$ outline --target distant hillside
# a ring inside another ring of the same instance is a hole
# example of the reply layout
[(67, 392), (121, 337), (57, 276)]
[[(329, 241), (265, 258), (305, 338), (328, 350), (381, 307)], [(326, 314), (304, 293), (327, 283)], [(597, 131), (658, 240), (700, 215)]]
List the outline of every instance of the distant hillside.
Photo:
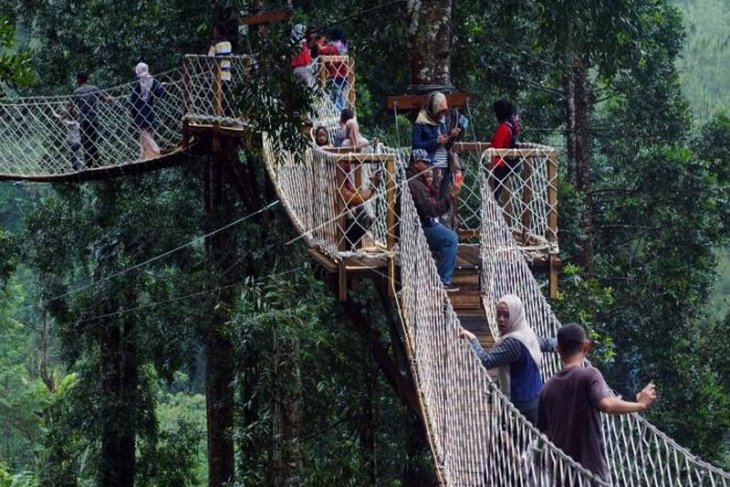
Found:
[(672, 2), (684, 12), (687, 38), (681, 59), (678, 64), (681, 74), (683, 89), (690, 103), (697, 120), (701, 122), (707, 120), (717, 110), (730, 111), (730, 0), (679, 0)]

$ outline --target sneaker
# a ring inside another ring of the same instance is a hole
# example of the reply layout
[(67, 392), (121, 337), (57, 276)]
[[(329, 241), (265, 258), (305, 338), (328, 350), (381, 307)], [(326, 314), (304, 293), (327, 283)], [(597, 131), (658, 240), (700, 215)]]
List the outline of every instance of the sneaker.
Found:
[(449, 285), (444, 285), (445, 291), (448, 293), (456, 292), (459, 291), (459, 287), (456, 286), (452, 284), (447, 284)]

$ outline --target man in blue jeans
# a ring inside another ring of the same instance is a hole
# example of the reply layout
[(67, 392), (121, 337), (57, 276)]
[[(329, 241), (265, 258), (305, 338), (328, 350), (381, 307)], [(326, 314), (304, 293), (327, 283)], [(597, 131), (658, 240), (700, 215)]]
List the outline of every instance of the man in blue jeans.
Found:
[(458, 197), (461, 185), (453, 184), (448, 194), (441, 199), (437, 199), (437, 191), (428, 184), (426, 175), (431, 173), (430, 160), (426, 151), (422, 149), (414, 149), (412, 156), (411, 163), (407, 172), (409, 189), (426, 237), (430, 250), (438, 255), (437, 267), (441, 281), (447, 292), (458, 291), (458, 287), (452, 286), (451, 281), (456, 262), (458, 238), (455, 232), (441, 224), (437, 219), (442, 215), (448, 212), (450, 208), (450, 200)]

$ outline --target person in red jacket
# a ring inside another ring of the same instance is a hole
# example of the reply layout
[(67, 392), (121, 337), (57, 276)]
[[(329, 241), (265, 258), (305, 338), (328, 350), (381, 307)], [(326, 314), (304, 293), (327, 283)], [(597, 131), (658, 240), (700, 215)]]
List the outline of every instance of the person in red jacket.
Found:
[(293, 27), (291, 35), (291, 40), (294, 45), (298, 46), (298, 52), (291, 60), (290, 65), (294, 73), (308, 88), (313, 88), (315, 81), (311, 69), (312, 57), (311, 52), (305, 37), (305, 29), (302, 24), (298, 24)]
[[(499, 125), (493, 134), (491, 140), (491, 148), (498, 149), (515, 149), (520, 131), (519, 118), (512, 103), (507, 98), (503, 98), (496, 101), (493, 106), (494, 111)], [(493, 193), (496, 200), (499, 201), (502, 190), (509, 176), (512, 172), (516, 171), (520, 160), (495, 156), (487, 167), (487, 169), (492, 175), (494, 179), (494, 184)]]

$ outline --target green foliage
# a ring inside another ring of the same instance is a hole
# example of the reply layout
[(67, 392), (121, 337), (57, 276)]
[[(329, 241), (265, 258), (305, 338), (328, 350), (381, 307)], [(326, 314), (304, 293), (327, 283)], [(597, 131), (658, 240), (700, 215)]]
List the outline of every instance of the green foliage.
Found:
[(192, 390), (192, 385), (184, 373), (177, 372), (173, 383), (159, 389), (156, 395), (156, 418), (155, 431), (141, 442), (138, 455), (138, 485), (152, 485), (160, 487), (190, 486), (201, 485), (207, 476), (207, 466), (204, 461), (205, 444), (205, 396)]
[(611, 363), (615, 356), (612, 339), (608, 332), (608, 328), (603, 311), (614, 305), (613, 289), (602, 287), (598, 279), (594, 278), (585, 279), (581, 274), (583, 270), (572, 264), (568, 264), (562, 267), (560, 276), (561, 288), (556, 299), (553, 303), (553, 308), (562, 323), (575, 322), (585, 327), (593, 344), (591, 360), (599, 364), (606, 365)]
[(27, 53), (14, 52), (12, 49), (15, 39), (15, 31), (9, 20), (0, 12), (0, 99), (5, 94), (4, 91), (5, 86), (16, 88), (30, 85), (34, 80), (34, 76), (30, 63), (30, 59)]
[[(0, 302), (0, 385), (5, 385), (0, 410), (14, 419), (0, 426), (11, 447), (1, 455), (0, 484), (38, 474), (40, 485), (93, 484), (100, 467), (100, 439), (109, 426), (133, 428), (137, 445), (137, 482), (141, 485), (197, 485), (207, 478), (200, 345), (217, 297), (199, 293), (229, 272), (252, 276), (239, 292), (226, 329), (236, 345), (236, 421), (234, 431), (240, 485), (262, 485), (268, 482), (275, 448), (300, 468), (293, 475), (295, 483), (306, 485), (401, 485), (408, 464), (428, 464), (428, 456), (407, 457), (411, 419), (377, 371), (365, 340), (348, 327), (331, 295), (305, 271), (290, 272), (305, 262), (297, 246), (280, 246), (292, 233), (281, 213), (234, 228), (230, 248), (237, 265), (217, 270), (206, 261), (202, 242), (131, 272), (117, 273), (239, 217), (251, 201), (230, 201), (229, 212), (206, 220), (200, 208), (202, 171), (195, 165), (108, 183), (57, 187), (39, 196), (26, 220), (7, 208), (37, 197), (17, 188), (1, 187), (0, 277), (8, 283)], [(588, 327), (598, 345), (595, 357), (619, 391), (628, 395), (651, 377), (659, 384), (660, 400), (653, 417), (660, 425), (706, 458), (728, 462), (728, 325), (707, 310), (718, 248), (727, 241), (730, 122), (721, 114), (694, 131), (679, 80), (696, 107), (723, 105), (726, 41), (717, 37), (726, 11), (717, 0), (682, 2), (691, 26), (686, 44), (679, 11), (660, 0), (614, 2), (496, 1), (487, 10), (477, 0), (454, 2), (452, 70), (458, 88), (479, 94), (468, 110), (477, 138), (487, 140), (494, 125), (491, 102), (507, 94), (521, 106), (525, 140), (560, 142), (565, 133), (565, 71), (576, 55), (588, 67), (594, 188), (590, 200), (567, 183), (560, 182), (560, 243), (564, 267), (556, 310), (562, 321), (577, 321)], [(44, 92), (68, 92), (75, 71), (88, 70), (96, 84), (109, 85), (130, 80), (135, 62), (145, 59), (155, 72), (178, 66), (182, 53), (206, 51), (212, 18), (232, 20), (237, 2), (218, 2), (209, 9), (174, 0), (145, 0), (131, 8), (125, 2), (23, 2), (15, 17), (33, 35), (33, 60)], [(303, 2), (294, 18), (324, 26), (338, 24), (346, 29), (357, 65), (358, 109), (364, 131), (395, 142), (393, 116), (382, 111), (383, 97), (405, 91), (408, 81), (405, 4), (379, 3), (388, 7), (359, 17), (362, 2)], [(299, 128), (308, 111), (309, 96), (294, 80), (286, 61), (292, 53), (288, 24), (276, 24), (263, 39), (254, 32), (236, 50), (258, 52), (253, 81), (241, 94), (254, 128), (278, 133), (288, 147), (300, 146)], [(109, 331), (127, 332), (122, 343), (134, 345), (133, 362), (139, 380), (128, 396), (109, 394), (100, 387), (101, 342)], [(54, 392), (39, 377), (37, 356), (27, 352), (37, 344), (38, 301), (50, 318), (63, 366), (54, 368)], [(588, 211), (594, 214), (596, 265), (591, 277), (572, 264), (577, 244), (587, 237), (580, 223)], [(389, 342), (378, 299), (368, 284), (358, 290), (376, 335)], [(270, 196), (256, 151), (240, 156), (257, 196)], [(12, 72), (29, 70), (29, 59), (8, 49), (14, 37), (7, 21), (0, 25), (1, 60), (13, 55)], [(289, 411), (297, 430), (283, 435), (273, 423), (280, 418), (278, 407)], [(681, 78), (674, 65), (684, 45), (686, 54)], [(408, 143), (406, 119), (400, 116), (400, 144)], [(28, 81), (0, 72), (0, 79), (17, 84)], [(375, 451), (367, 449), (370, 434), (378, 440)], [(30, 266), (32, 273), (15, 269), (18, 262)]]

